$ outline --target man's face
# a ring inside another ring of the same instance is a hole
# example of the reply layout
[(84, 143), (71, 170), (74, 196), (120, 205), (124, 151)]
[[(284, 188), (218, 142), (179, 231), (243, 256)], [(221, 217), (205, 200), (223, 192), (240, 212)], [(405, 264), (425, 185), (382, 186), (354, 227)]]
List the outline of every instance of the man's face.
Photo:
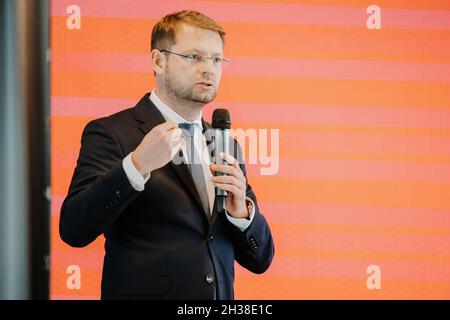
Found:
[[(167, 57), (166, 65), (164, 71), (163, 76), (165, 87), (169, 94), (173, 95), (179, 99), (206, 105), (216, 97), (222, 73), (222, 67), (221, 63), (214, 66), (210, 58), (203, 62), (189, 62), (184, 58), (173, 54), (165, 53)], [(209, 57), (223, 57), (223, 45), (220, 36), (217, 32), (188, 25), (182, 25), (176, 36), (176, 43), (168, 50), (179, 54), (188, 55), (194, 54)]]

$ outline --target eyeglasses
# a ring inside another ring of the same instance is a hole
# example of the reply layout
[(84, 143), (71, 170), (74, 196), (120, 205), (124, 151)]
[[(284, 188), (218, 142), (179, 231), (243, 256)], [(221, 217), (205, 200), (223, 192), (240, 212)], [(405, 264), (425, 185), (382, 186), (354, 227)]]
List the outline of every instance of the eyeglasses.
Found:
[(198, 64), (206, 62), (206, 60), (211, 60), (214, 66), (217, 66), (222, 64), (223, 63), (227, 63), (227, 65), (230, 61), (230, 60), (226, 58), (216, 57), (208, 57), (203, 55), (195, 54), (190, 54), (186, 55), (178, 53), (163, 49), (160, 50), (160, 52), (166, 52), (170, 54), (176, 55), (184, 58), (188, 63), (193, 64)]

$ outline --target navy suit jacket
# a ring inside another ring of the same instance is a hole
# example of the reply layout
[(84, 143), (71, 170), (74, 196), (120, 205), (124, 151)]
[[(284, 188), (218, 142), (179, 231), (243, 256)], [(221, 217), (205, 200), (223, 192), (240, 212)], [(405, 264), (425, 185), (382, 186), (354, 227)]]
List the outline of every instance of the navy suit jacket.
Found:
[[(79, 156), (67, 196), (62, 205), (60, 219), (60, 235), (64, 242), (74, 247), (84, 247), (103, 234), (105, 238), (105, 253), (102, 277), (102, 299), (214, 299), (234, 299), (234, 260), (253, 273), (263, 273), (271, 264), (274, 253), (274, 246), (269, 226), (259, 210), (256, 198), (251, 187), (247, 184), (247, 196), (253, 200), (256, 206), (254, 221), (244, 233), (227, 220), (224, 212), (217, 213), (215, 203), (211, 222), (207, 217), (187, 165), (170, 162), (152, 173), (142, 193), (133, 189), (122, 166), (123, 159), (136, 148), (150, 130), (165, 121), (162, 115), (146, 94), (134, 108), (127, 109), (107, 117), (95, 120), (87, 124), (83, 132)], [(210, 128), (209, 124), (203, 121), (204, 127)], [(241, 163), (241, 168), (245, 175), (245, 166)]]

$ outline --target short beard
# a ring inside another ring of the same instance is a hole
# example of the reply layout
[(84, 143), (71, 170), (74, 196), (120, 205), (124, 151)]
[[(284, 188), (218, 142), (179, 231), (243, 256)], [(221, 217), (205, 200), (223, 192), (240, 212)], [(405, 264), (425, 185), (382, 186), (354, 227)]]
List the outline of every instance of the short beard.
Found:
[(213, 100), (217, 96), (217, 91), (215, 90), (212, 95), (204, 95), (200, 96), (199, 94), (195, 94), (194, 87), (189, 88), (180, 86), (175, 83), (169, 75), (165, 80), (165, 87), (167, 91), (172, 97), (181, 102), (188, 104), (192, 104), (203, 105), (207, 104)]

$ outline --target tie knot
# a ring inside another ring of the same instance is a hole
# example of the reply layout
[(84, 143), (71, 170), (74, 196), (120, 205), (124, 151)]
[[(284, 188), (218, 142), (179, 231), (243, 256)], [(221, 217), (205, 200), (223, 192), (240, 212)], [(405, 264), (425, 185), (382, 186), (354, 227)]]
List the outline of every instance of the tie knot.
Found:
[(192, 137), (194, 136), (195, 128), (196, 124), (194, 123), (181, 123), (178, 125), (180, 129), (182, 129), (184, 135), (187, 135)]

